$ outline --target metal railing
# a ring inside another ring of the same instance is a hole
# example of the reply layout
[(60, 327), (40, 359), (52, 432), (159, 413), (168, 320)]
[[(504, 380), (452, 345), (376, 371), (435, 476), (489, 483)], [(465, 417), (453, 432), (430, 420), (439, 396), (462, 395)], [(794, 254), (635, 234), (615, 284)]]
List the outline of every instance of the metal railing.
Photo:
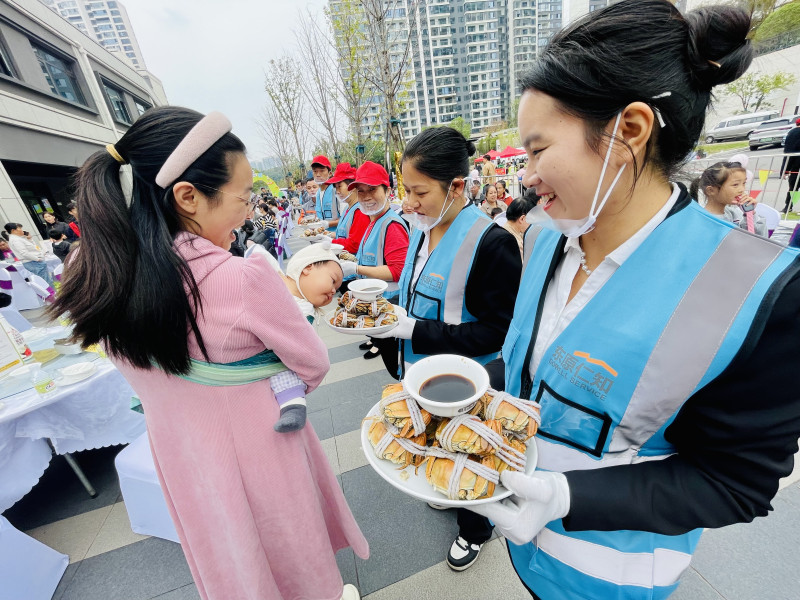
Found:
[(760, 56), (800, 44), (800, 28), (757, 42), (754, 46), (756, 56)]

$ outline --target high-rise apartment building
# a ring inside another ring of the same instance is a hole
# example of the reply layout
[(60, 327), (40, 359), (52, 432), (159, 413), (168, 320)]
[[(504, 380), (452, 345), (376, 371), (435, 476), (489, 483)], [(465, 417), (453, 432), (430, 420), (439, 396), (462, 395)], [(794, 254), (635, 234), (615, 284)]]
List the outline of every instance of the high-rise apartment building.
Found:
[(104, 48), (110, 52), (123, 55), (137, 70), (146, 70), (145, 62), (126, 10), (122, 3), (117, 0), (40, 0), (46, 5), (65, 19), (82, 32), (96, 39)]

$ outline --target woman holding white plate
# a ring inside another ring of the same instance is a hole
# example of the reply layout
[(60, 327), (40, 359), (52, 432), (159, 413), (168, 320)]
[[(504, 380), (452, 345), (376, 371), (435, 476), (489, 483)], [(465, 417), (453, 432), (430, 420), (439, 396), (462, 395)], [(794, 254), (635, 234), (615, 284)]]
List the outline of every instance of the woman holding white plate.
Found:
[[(386, 367), (392, 375), (402, 377), (407, 367), (428, 355), (455, 354), (471, 357), (483, 365), (497, 357), (510, 323), (521, 273), (521, 258), (516, 242), (511, 234), (491, 221), (484, 213), (465, 198), (465, 181), (469, 173), (469, 157), (475, 153), (475, 146), (453, 128), (429, 128), (411, 140), (405, 150), (401, 165), (407, 205), (414, 212), (408, 215), (414, 228), (400, 282), (400, 304), (409, 315), (398, 315), (399, 323), (396, 328), (374, 338), (391, 338), (395, 344), (379, 343)], [(456, 571), (467, 569), (477, 558), (483, 544), (491, 537), (492, 529), (487, 520), (464, 509), (458, 509), (459, 533), (447, 556), (447, 564)]]

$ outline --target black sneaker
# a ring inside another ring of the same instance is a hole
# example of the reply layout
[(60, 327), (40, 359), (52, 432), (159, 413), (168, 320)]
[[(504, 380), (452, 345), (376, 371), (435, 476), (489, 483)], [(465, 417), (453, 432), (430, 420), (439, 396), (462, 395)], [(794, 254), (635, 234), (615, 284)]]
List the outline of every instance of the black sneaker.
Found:
[(446, 562), (451, 569), (457, 571), (463, 571), (470, 567), (477, 559), (483, 544), (470, 544), (463, 538), (460, 535), (453, 543), (446, 558)]
[(369, 360), (369, 359), (373, 359), (379, 356), (380, 355), (380, 351), (378, 347), (374, 346), (372, 346), (363, 356), (363, 358)]
[(366, 350), (370, 349), (373, 345), (371, 341), (367, 341), (362, 343), (357, 347), (361, 350)]

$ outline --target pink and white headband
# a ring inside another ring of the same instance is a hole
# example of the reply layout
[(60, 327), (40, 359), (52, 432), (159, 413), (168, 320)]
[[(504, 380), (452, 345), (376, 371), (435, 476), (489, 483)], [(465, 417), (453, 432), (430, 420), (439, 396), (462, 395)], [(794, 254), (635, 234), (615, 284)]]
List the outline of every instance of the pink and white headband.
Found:
[(155, 178), (156, 184), (165, 189), (177, 180), (180, 175), (184, 172), (217, 141), (232, 129), (232, 123), (221, 112), (212, 112), (199, 121), (187, 134), (169, 156)]

